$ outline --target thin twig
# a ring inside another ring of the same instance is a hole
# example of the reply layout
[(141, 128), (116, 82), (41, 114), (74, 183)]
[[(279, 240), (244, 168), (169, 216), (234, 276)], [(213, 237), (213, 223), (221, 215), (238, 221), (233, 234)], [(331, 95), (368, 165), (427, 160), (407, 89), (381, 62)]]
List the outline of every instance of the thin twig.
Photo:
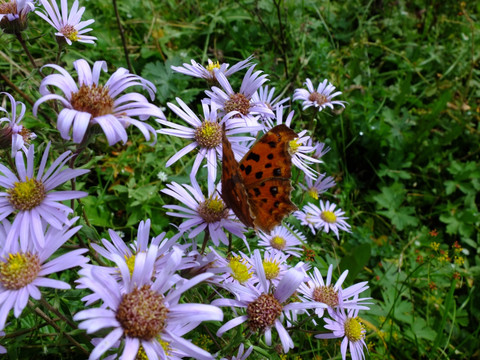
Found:
[(76, 324), (61, 313), (54, 307), (49, 304), (43, 297), (40, 298), (40, 302), (44, 308), (53, 313), (63, 321), (67, 322), (72, 328), (77, 328), (77, 326)]
[(40, 309), (30, 300), (28, 302), (29, 306), (33, 309), (35, 313), (39, 316), (55, 329), (57, 331), (63, 335), (74, 345), (80, 349), (84, 354), (88, 355), (90, 354), (88, 350), (86, 349), (72, 337), (72, 336), (65, 332), (61, 330), (61, 328), (46, 314)]
[(282, 0), (275, 1), (275, 0), (273, 1), (276, 7), (277, 11), (277, 15), (279, 23), (280, 36), (280, 40), (281, 44), (280, 49), (281, 50), (284, 62), (285, 76), (287, 78), (289, 77), (288, 68), (287, 46), (287, 43), (285, 35), (284, 26), (282, 22), (281, 10), (281, 6), (280, 5)]
[(125, 56), (127, 64), (128, 70), (129, 68), (130, 73), (133, 73), (133, 69), (129, 58), (128, 50), (125, 37), (124, 34), (124, 30), (121, 24), (120, 17), (118, 10), (117, 4), (116, 0), (112, 0), (116, 16), (117, 22), (117, 26), (118, 26), (121, 38)]
[(22, 32), (15, 32), (15, 34), (17, 38), (25, 52), (31, 63), (34, 68), (37, 69), (39, 68), (30, 52), (26, 43), (21, 33)]

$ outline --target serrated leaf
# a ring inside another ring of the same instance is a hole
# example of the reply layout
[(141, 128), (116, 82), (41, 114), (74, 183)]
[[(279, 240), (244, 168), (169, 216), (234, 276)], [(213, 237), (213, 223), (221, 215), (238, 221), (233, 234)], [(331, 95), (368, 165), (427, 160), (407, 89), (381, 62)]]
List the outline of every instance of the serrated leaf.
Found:
[(373, 199), (379, 204), (381, 208), (387, 208), (387, 209), (399, 207), (402, 203), (405, 197), (405, 189), (401, 183), (395, 183), (389, 187), (385, 186), (381, 188), (381, 194), (373, 196)]

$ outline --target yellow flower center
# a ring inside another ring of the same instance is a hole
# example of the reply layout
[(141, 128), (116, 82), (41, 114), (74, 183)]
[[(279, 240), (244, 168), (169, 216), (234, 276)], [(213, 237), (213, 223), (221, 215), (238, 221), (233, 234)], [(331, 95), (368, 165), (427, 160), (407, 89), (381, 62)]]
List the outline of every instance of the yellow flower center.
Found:
[(162, 347), (164, 351), (166, 356), (170, 356), (171, 354), (172, 349), (169, 342), (165, 341), (158, 336), (157, 335), (157, 340)]
[(289, 153), (292, 155), (296, 153), (301, 145), (302, 144), (297, 142), (298, 139), (294, 139), (289, 142)]
[(232, 271), (232, 275), (231, 276), (240, 283), (244, 283), (247, 281), (252, 277), (251, 268), (244, 264), (244, 260), (243, 259), (239, 257), (235, 257), (230, 260), (229, 265)]
[(29, 179), (27, 176), (26, 181), (22, 182), (15, 182), (13, 188), (7, 189), (8, 199), (12, 206), (17, 210), (21, 211), (25, 211), (30, 210), (40, 205), (44, 199), (46, 195), (45, 187), (42, 182), (33, 178)]
[(213, 197), (213, 196), (203, 202), (198, 205), (197, 211), (204, 221), (208, 223), (212, 223), (220, 221), (228, 218), (228, 208), (226, 208), (224, 202), (217, 196)]
[(317, 188), (313, 187), (312, 187), (308, 190), (308, 194), (313, 198), (318, 201), (319, 195)]
[(6, 289), (13, 290), (17, 290), (26, 286), (36, 279), (41, 267), (40, 260), (37, 255), (29, 252), (25, 253), (20, 252), (15, 254), (9, 254), (6, 261), (0, 261), (0, 282)]
[(209, 63), (206, 68), (210, 73), (214, 73), (213, 72), (215, 68), (219, 68), (221, 67), (218, 61), (214, 62), (209, 62)]
[(277, 235), (270, 239), (270, 245), (274, 248), (278, 250), (283, 250), (286, 246), (286, 241), (284, 238)]
[(267, 261), (263, 260), (263, 266), (266, 277), (267, 280), (271, 280), (276, 278), (279, 274), (280, 270), (279, 264), (275, 261)]
[(361, 340), (365, 337), (365, 330), (364, 325), (363, 325), (358, 317), (354, 317), (356, 318), (347, 318), (344, 325), (345, 334), (349, 341), (355, 342)]
[(75, 26), (69, 25), (67, 23), (67, 25), (63, 27), (60, 31), (65, 37), (72, 41), (79, 41), (78, 32), (74, 27)]
[(147, 360), (149, 359), (142, 345), (140, 345), (136, 356), (135, 359), (136, 360)]
[(323, 211), (320, 215), (321, 219), (325, 221), (326, 222), (331, 223), (335, 223), (337, 218), (335, 214), (333, 212), (329, 211)]
[(71, 93), (71, 104), (74, 109), (78, 111), (90, 113), (93, 118), (112, 113), (114, 105), (114, 100), (110, 97), (108, 87), (104, 87), (100, 85), (93, 84), (89, 86), (82, 84), (79, 90), (75, 93)]
[(204, 148), (215, 148), (221, 143), (222, 139), (222, 131), (221, 127), (217, 122), (203, 121), (202, 125), (195, 129), (194, 138), (199, 145)]
[(133, 273), (134, 268), (135, 264), (135, 260), (136, 256), (135, 255), (129, 256), (125, 255), (126, 264), (127, 264), (129, 271), (130, 275), (134, 274)]

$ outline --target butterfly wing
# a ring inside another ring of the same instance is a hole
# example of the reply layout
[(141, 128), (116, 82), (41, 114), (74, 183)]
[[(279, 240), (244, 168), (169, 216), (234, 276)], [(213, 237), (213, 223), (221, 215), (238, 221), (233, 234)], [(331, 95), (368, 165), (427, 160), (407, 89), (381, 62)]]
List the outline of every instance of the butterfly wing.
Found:
[(291, 179), (291, 156), (288, 150), (290, 141), (298, 137), (296, 133), (284, 124), (276, 126), (266, 133), (250, 150), (243, 158), (240, 163), (240, 171), (244, 181), (245, 186), (268, 179), (273, 178)]
[(243, 180), (243, 185), (247, 192), (250, 214), (256, 228), (268, 233), (276, 226), (280, 224), (284, 217), (297, 209), (290, 199), (290, 194), (292, 189), (290, 180), (291, 176), (291, 155), (289, 151), (289, 142), (299, 136), (286, 125), (282, 124), (273, 128), (262, 137), (250, 150), (239, 163), (239, 173)]
[(247, 188), (248, 198), (251, 213), (254, 214), (254, 223), (255, 227), (269, 234), (273, 228), (280, 224), (284, 217), (298, 209), (290, 200), (290, 195), (292, 188), (290, 179), (278, 179), (272, 178), (250, 186)]
[(222, 143), (222, 175), (221, 179), (222, 185), (222, 192), (221, 196), (226, 205), (231, 209), (242, 223), (249, 227), (254, 227), (254, 223), (250, 211), (247, 193), (244, 184), (242, 176), (240, 172), (238, 163), (235, 159), (231, 145), (225, 134), (225, 130), (224, 128)]

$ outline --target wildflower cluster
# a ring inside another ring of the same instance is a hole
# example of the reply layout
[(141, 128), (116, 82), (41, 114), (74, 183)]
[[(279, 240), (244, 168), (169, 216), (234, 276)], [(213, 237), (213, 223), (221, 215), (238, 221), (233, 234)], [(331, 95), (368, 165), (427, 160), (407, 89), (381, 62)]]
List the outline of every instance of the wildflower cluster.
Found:
[[(172, 67), (175, 72), (206, 80), (206, 88), (200, 101), (201, 114), (179, 97), (165, 105), (172, 111), (168, 119), (155, 101), (156, 87), (152, 82), (123, 68), (118, 68), (105, 80), (108, 67), (104, 59), (90, 62), (82, 58), (73, 61), (73, 71), (54, 62), (39, 68), (42, 77), (38, 90), (39, 96), (30, 109), (8, 92), (1, 92), (0, 149), (4, 154), (0, 169), (0, 330), (9, 331), (8, 316), (20, 317), (26, 306), (49, 308), (46, 287), (65, 291), (75, 286), (83, 304), (63, 320), (93, 336), (90, 342), (78, 347), (92, 359), (117, 358), (179, 359), (183, 358), (212, 359), (227, 356), (243, 360), (252, 355), (264, 337), (264, 346), (280, 348), (284, 354), (295, 348), (295, 329), (302, 326), (313, 328), (318, 339), (342, 338), (341, 354), (345, 360), (348, 347), (353, 359), (363, 359), (365, 328), (358, 316), (359, 311), (368, 310), (367, 281), (343, 287), (348, 269), (334, 281), (338, 260), (315, 261), (306, 247), (312, 237), (333, 232), (338, 240), (342, 232), (351, 232), (344, 212), (331, 199), (321, 199), (335, 184), (333, 177), (319, 171), (327, 150), (296, 116), (292, 101), (300, 101), (303, 109), (314, 108), (314, 117), (327, 108), (344, 107), (346, 102), (332, 99), (341, 93), (326, 79), (316, 89), (310, 79), (306, 79), (306, 89), (296, 89), (291, 97), (275, 96), (275, 88), (267, 86), (268, 78), (251, 56), (231, 66), (209, 60), (206, 68), (195, 61)], [(90, 221), (81, 199), (93, 195), (99, 181), (92, 175), (90, 156), (99, 150), (94, 145), (130, 144), (131, 125), (153, 146), (160, 139), (182, 138), (182, 148), (168, 158), (164, 168), (182, 169), (175, 181), (169, 182), (165, 169), (157, 169), (156, 175), (164, 187), (158, 195), (162, 197), (167, 221), (155, 225), (154, 217), (144, 213), (132, 241), (112, 229), (102, 238)], [(293, 188), (301, 190), (294, 202), (301, 208), (269, 233), (249, 229), (223, 201), (219, 166), (222, 162), (222, 145), (225, 138), (230, 142), (235, 158), (240, 160), (260, 136), (282, 123), (299, 134), (287, 145), (293, 164)], [(7, 34), (21, 35), (26, 29), (28, 14), (32, 12), (54, 27), (60, 55), (64, 46), (78, 42), (92, 45), (97, 38), (88, 34), (93, 20), (80, 20), (86, 9), (75, 0), (70, 8), (67, 0), (17, 1), (11, 0), (0, 3), (0, 27)], [(214, 351), (197, 346), (192, 335), (200, 325), (216, 331), (215, 344), (226, 343), (226, 334), (239, 326), (248, 337), (237, 336), (226, 350), (219, 347)], [(47, 134), (35, 129), (35, 134), (20, 123), (27, 112), (40, 120), (53, 114), (56, 129)], [(243, 70), (245, 74), (238, 87), (233, 76)], [(151, 237), (150, 233), (160, 228), (166, 231)], [(192, 167), (177, 166), (181, 159)]]

